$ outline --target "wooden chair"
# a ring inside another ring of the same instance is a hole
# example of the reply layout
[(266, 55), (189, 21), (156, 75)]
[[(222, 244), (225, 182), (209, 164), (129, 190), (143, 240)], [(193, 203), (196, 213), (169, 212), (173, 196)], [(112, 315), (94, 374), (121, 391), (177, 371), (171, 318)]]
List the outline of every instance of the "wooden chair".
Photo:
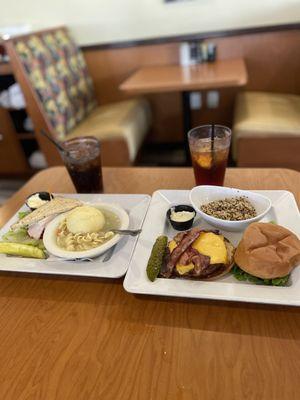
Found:
[(71, 37), (68, 30), (64, 27), (37, 32), (7, 40), (5, 46), (10, 58), (14, 74), (22, 89), (26, 100), (28, 113), (33, 121), (37, 141), (47, 160), (49, 166), (61, 164), (61, 159), (55, 147), (44, 137), (40, 133), (42, 128), (58, 139), (62, 141), (78, 136), (95, 136), (100, 139), (102, 147), (102, 161), (104, 165), (129, 165), (135, 160), (136, 156), (150, 125), (151, 116), (148, 102), (144, 99), (133, 99), (103, 106), (97, 105), (92, 82), (82, 53)]

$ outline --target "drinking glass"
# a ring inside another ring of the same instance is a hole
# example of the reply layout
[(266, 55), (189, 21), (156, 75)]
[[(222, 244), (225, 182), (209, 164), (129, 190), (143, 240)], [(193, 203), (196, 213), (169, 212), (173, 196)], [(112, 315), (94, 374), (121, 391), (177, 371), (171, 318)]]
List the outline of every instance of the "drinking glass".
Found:
[(215, 185), (222, 186), (224, 182), (224, 178), (230, 145), (231, 137), (231, 130), (225, 126), (219, 125), (204, 125), (195, 128), (188, 132), (188, 139), (194, 173), (195, 177), (196, 185)]
[(64, 144), (65, 152), (61, 152), (61, 155), (64, 162), (75, 187), (78, 193), (103, 193), (103, 185), (101, 161), (100, 146), (99, 140), (94, 137), (85, 136), (87, 137), (79, 137), (65, 141)]

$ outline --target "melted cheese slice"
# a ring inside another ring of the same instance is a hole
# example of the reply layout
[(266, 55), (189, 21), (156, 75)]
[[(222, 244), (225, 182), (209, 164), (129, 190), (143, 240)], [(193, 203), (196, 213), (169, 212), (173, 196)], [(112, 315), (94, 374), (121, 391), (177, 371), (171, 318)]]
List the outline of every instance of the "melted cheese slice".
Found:
[(175, 240), (171, 240), (168, 245), (170, 253), (172, 253), (172, 252), (177, 246), (177, 244)]
[(218, 235), (211, 232), (202, 232), (192, 245), (198, 252), (202, 254), (210, 257), (210, 264), (216, 264), (220, 263), (227, 264), (228, 261), (227, 250), (224, 240), (224, 238), (222, 235)]
[(176, 268), (177, 272), (181, 275), (183, 275), (194, 269), (194, 265), (195, 264), (191, 263), (187, 265), (176, 264)]

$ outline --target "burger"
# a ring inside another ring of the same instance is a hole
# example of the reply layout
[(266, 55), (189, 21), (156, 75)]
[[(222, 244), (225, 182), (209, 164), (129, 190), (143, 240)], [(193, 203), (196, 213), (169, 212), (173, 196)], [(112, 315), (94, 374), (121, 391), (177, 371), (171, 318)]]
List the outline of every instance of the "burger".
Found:
[(217, 231), (211, 231), (198, 228), (193, 229), (177, 234), (172, 240), (168, 242), (165, 255), (160, 272), (160, 276), (165, 278), (178, 277), (203, 280), (208, 280), (217, 278), (229, 272), (233, 264), (233, 259), (234, 247), (226, 238)]
[(235, 252), (234, 257), (235, 265), (232, 270), (235, 277), (239, 280), (247, 280), (254, 283), (278, 286), (283, 286), (287, 284), (290, 274), (300, 261), (300, 241), (295, 234), (283, 227), (272, 223), (253, 223), (248, 226)]

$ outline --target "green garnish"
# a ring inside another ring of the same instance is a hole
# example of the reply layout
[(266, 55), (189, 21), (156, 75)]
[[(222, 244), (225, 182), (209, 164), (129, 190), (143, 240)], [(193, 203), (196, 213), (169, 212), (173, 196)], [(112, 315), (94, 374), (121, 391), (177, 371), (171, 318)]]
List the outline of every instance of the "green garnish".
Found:
[(24, 228), (21, 228), (16, 231), (11, 230), (9, 231), (5, 234), (1, 238), (3, 242), (18, 243), (35, 246), (36, 247), (42, 250), (45, 250), (45, 248), (42, 240), (37, 240), (29, 236), (26, 228), (22, 227)]
[(19, 220), (23, 219), (25, 217), (32, 212), (30, 211), (20, 211), (19, 213), (18, 211), (18, 216)]
[(260, 285), (277, 286), (286, 286), (288, 282), (290, 275), (285, 276), (280, 278), (266, 279), (262, 279), (254, 276), (244, 271), (236, 265), (235, 264), (231, 270), (231, 272), (237, 280), (242, 281), (248, 281), (252, 283)]

